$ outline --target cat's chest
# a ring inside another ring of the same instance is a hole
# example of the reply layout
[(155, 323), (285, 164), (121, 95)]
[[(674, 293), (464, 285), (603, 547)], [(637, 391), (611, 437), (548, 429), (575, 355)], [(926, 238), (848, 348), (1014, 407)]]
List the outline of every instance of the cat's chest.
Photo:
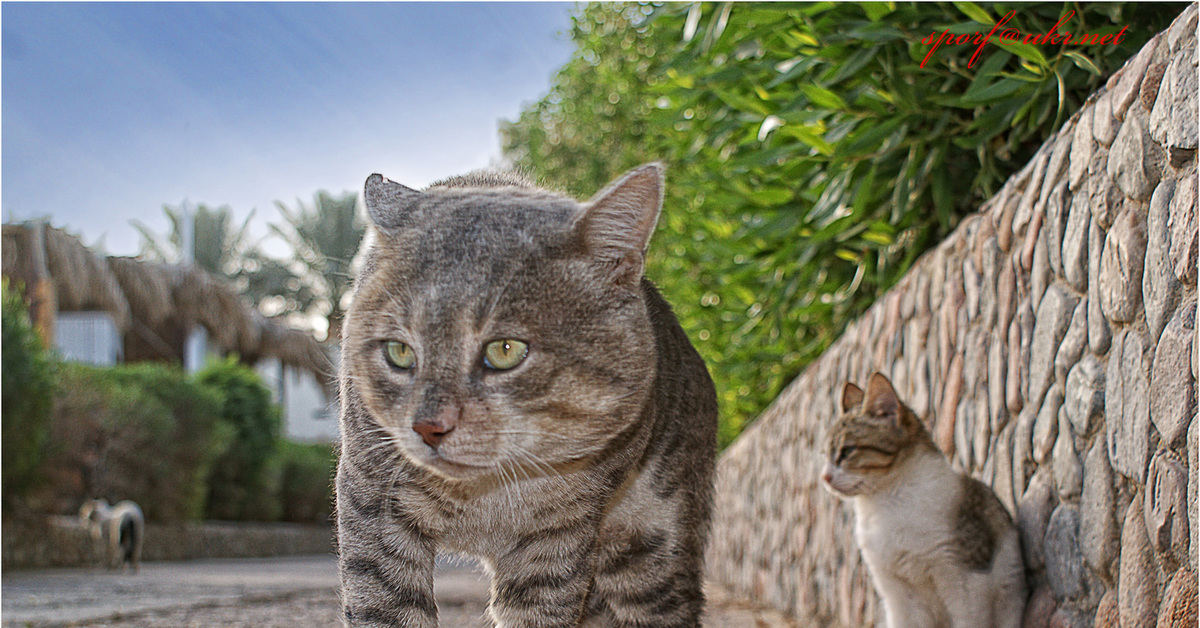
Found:
[(890, 494), (859, 499), (856, 505), (856, 536), (860, 546), (876, 562), (900, 567), (907, 564), (932, 560), (947, 546), (952, 534), (952, 513), (956, 487), (952, 482), (933, 482), (900, 488)]
[(496, 556), (533, 531), (551, 528), (579, 516), (583, 506), (570, 498), (575, 488), (561, 478), (532, 478), (480, 492), (467, 499), (457, 501), (452, 510), (426, 511), (428, 521), (441, 546), (451, 551), (492, 558)]

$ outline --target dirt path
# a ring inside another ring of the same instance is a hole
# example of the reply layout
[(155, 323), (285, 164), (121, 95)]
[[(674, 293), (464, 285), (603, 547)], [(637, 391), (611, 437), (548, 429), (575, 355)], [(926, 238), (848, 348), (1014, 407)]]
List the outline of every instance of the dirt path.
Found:
[[(137, 575), (86, 569), (68, 569), (7, 573), (1, 578), (3, 626), (59, 626), (172, 628), (218, 626), (233, 628), (300, 628), (339, 625), (336, 566), (332, 556), (263, 559), (229, 559), (145, 564)], [(474, 567), (441, 560), (434, 581), (441, 625), (450, 628), (489, 628), (485, 613), (488, 594), (486, 577)], [(747, 628), (792, 626), (780, 614), (759, 610), (730, 598), (718, 590), (710, 589), (710, 610), (703, 625), (707, 628)]]

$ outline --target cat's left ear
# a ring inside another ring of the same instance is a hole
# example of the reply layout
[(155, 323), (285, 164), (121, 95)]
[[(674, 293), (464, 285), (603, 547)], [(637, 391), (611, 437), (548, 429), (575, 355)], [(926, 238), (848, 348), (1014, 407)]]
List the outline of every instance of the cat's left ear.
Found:
[(389, 180), (379, 174), (372, 174), (364, 183), (364, 201), (369, 219), (374, 226), (385, 231), (392, 231), (403, 225), (421, 197), (421, 193), (398, 183)]
[(874, 418), (885, 420), (898, 425), (899, 421), (901, 403), (890, 381), (883, 375), (877, 372), (870, 377), (867, 385), (865, 406), (866, 414)]
[(584, 204), (585, 211), (578, 225), (588, 251), (596, 260), (612, 267), (612, 276), (615, 282), (630, 287), (637, 287), (642, 275), (645, 253), (661, 209), (663, 197), (663, 166), (656, 162), (638, 167), (624, 174)]

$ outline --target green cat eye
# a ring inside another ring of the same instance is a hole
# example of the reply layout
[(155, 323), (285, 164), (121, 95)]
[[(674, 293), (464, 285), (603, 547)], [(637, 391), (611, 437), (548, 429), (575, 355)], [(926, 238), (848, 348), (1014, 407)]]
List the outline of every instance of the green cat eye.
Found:
[(415, 352), (407, 344), (399, 341), (387, 341), (385, 344), (385, 356), (388, 362), (394, 366), (403, 369), (411, 369), (415, 364), (416, 359)]
[(490, 342), (485, 346), (484, 357), (484, 362), (487, 367), (496, 370), (507, 370), (516, 367), (525, 359), (529, 346), (523, 341), (512, 339), (503, 339)]

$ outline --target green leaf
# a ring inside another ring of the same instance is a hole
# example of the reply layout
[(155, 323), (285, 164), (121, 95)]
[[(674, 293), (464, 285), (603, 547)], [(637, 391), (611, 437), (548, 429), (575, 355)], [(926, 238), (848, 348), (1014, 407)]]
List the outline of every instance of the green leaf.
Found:
[(1093, 75), (1100, 76), (1101, 72), (1097, 66), (1089, 59), (1084, 55), (1076, 51), (1066, 51), (1063, 54), (1072, 60), (1075, 65)]
[(793, 197), (793, 193), (791, 189), (781, 186), (772, 186), (759, 188), (753, 191), (752, 200), (756, 203), (763, 206), (778, 206), (790, 202)]
[(955, 7), (959, 9), (962, 13), (981, 25), (990, 25), (994, 24), (996, 20), (985, 11), (973, 2), (959, 1), (953, 2)]
[(740, 111), (747, 111), (756, 113), (762, 116), (770, 115), (771, 111), (762, 101), (757, 100), (746, 97), (731, 91), (714, 87), (712, 90), (714, 95), (731, 107)]
[(795, 138), (814, 149), (823, 155), (831, 155), (834, 150), (833, 146), (818, 135), (814, 131), (807, 127), (793, 126), (789, 125), (781, 128), (779, 131)]
[(894, 2), (860, 2), (858, 4), (864, 11), (871, 22), (877, 22), (885, 16), (895, 11), (895, 6)]
[(1002, 42), (1001, 46), (1019, 57), (1034, 64), (1038, 67), (1044, 69), (1050, 67), (1045, 58), (1039, 50), (1031, 44)]
[(1004, 78), (977, 90), (968, 90), (968, 92), (963, 94), (962, 100), (965, 104), (974, 105), (985, 104), (1003, 98), (1012, 94), (1022, 87), (1022, 82), (1011, 78)]
[(839, 111), (843, 111), (848, 108), (845, 102), (838, 95), (831, 91), (814, 84), (802, 84), (800, 88), (813, 104), (821, 108)]

